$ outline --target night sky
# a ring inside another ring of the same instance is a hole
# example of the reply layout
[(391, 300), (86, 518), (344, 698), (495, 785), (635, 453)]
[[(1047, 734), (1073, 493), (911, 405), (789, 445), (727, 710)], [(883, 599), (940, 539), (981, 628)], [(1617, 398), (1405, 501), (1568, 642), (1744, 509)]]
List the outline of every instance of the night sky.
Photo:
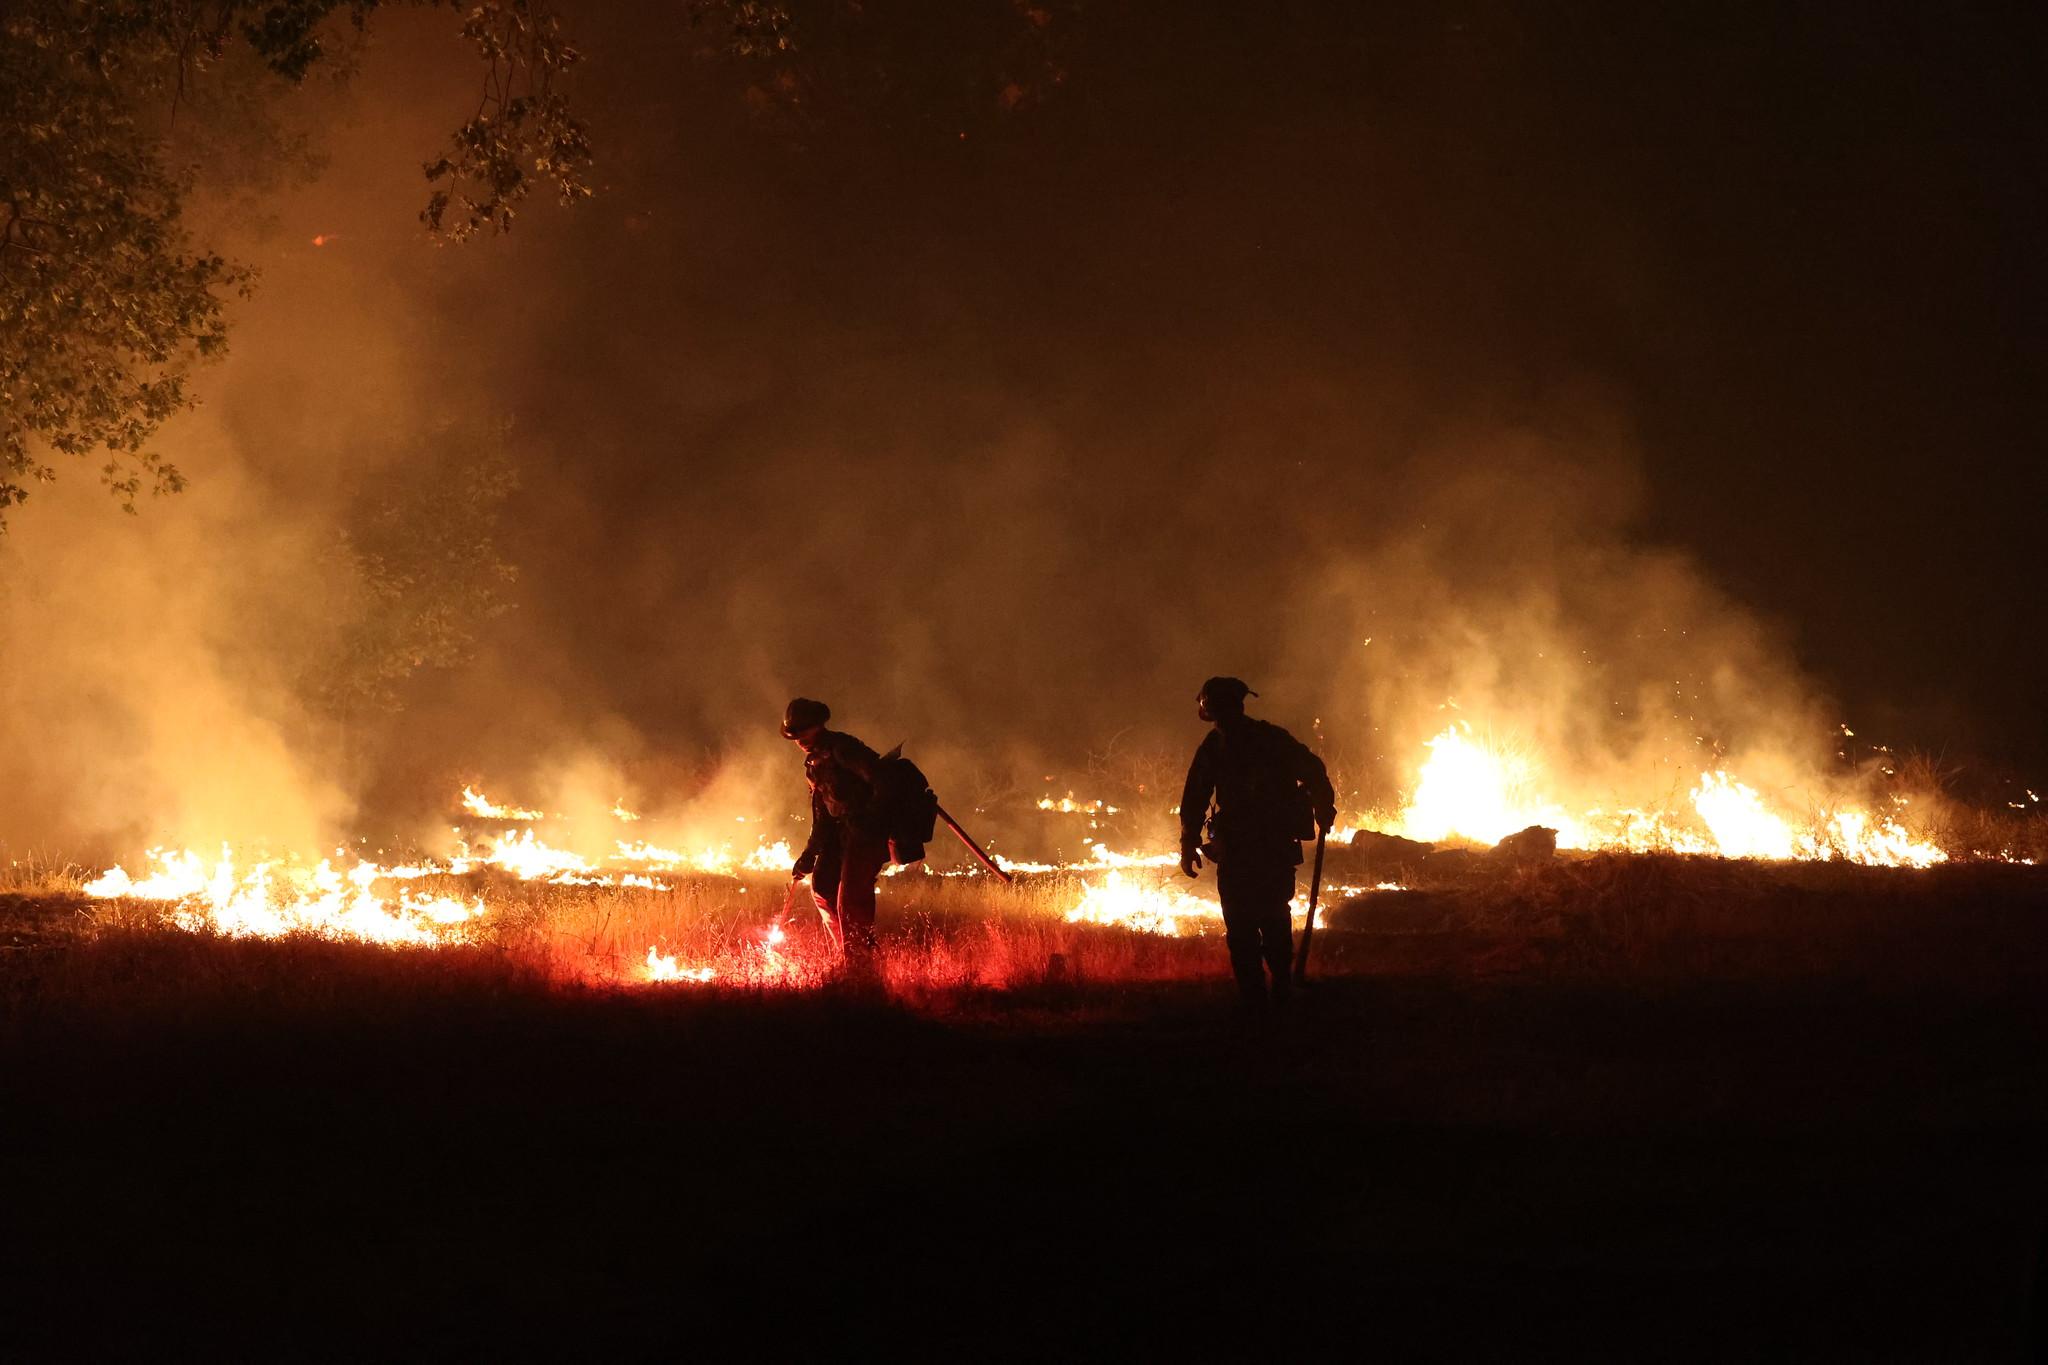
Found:
[[(1042, 686), (1113, 687), (1131, 645), (1197, 662), (1204, 634), (1220, 655), (1265, 662), (1273, 647), (1212, 637), (1275, 632), (1306, 547), (1368, 543), (1415, 513), (1415, 485), (1456, 473), (1442, 433), (1483, 427), (1624, 433), (1629, 454), (1585, 453), (1591, 480), (1640, 484), (1626, 513), (1591, 512), (1627, 543), (1677, 548), (1766, 620), (1849, 718), (1897, 743), (2030, 763), (2043, 756), (2037, 529), (2043, 493), (2033, 392), (2043, 350), (2041, 19), (2031, 7), (1866, 5), (1198, 6), (1097, 5), (1054, 15), (1060, 83), (1017, 112), (936, 86), (790, 123), (735, 115), (730, 72), (691, 65), (672, 34), (585, 27), (592, 69), (612, 73), (595, 113), (618, 172), (616, 190), (575, 221), (541, 229), (578, 238), (576, 323), (536, 363), (554, 378), (532, 421), (573, 443), (584, 504), (556, 543), (572, 555), (689, 524), (635, 582), (645, 605), (738, 563), (809, 562), (818, 597), (763, 608), (784, 632), (845, 611), (829, 590), (838, 568), (884, 585), (878, 632), (936, 600), (950, 626), (976, 618), (945, 584), (949, 556), (978, 564), (1014, 530), (1050, 536), (1044, 555), (1017, 553), (980, 619), (1040, 663)], [(910, 524), (919, 563), (882, 563), (837, 553), (848, 523)], [(1052, 619), (1121, 616), (1125, 628), (1059, 641)], [(579, 592), (568, 627), (613, 632)], [(604, 313), (610, 341), (590, 346), (584, 311)], [(828, 553), (809, 559), (805, 526), (822, 522)], [(618, 402), (622, 375), (655, 405)], [(962, 670), (985, 649), (953, 638)]]

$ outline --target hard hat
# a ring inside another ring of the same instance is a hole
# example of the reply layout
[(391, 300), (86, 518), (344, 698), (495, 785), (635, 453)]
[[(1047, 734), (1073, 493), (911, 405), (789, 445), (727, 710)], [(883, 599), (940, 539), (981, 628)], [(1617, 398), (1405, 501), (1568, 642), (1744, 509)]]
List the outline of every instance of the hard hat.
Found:
[(825, 724), (830, 718), (830, 707), (821, 701), (799, 697), (789, 702), (785, 710), (781, 731), (784, 737), (793, 738), (798, 734)]
[(1242, 708), (1245, 696), (1258, 696), (1242, 679), (1228, 676), (1216, 676), (1206, 679), (1198, 693), (1198, 700), (1207, 699)]

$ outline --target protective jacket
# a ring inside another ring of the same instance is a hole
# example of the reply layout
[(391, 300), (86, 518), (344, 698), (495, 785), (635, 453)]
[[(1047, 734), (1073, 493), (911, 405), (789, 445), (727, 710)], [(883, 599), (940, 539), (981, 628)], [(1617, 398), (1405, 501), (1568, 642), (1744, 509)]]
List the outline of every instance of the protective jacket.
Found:
[(879, 826), (876, 780), (879, 754), (851, 735), (826, 729), (820, 732), (817, 743), (805, 754), (805, 773), (812, 797), (812, 848), (820, 845), (820, 832), (844, 824), (865, 831)]
[(805, 770), (812, 797), (812, 828), (810, 839), (792, 871), (812, 877), (812, 893), (842, 949), (850, 954), (868, 953), (874, 946), (877, 877), (890, 856), (879, 807), (877, 784), (879, 756), (858, 739), (840, 732), (821, 730), (817, 742), (805, 754)]
[(1180, 807), (1182, 854), (1203, 847), (1206, 817), (1208, 851), (1219, 865), (1278, 862), (1290, 867), (1301, 864), (1300, 840), (1315, 838), (1318, 823), (1326, 828), (1334, 821), (1334, 791), (1322, 760), (1282, 727), (1261, 720), (1240, 717), (1218, 724), (1197, 749), (1185, 782)]

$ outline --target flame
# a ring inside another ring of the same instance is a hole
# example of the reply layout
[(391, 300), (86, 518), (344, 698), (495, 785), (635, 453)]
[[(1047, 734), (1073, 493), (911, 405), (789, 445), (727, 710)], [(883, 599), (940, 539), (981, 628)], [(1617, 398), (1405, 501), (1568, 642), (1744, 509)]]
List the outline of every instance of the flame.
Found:
[[(154, 868), (150, 875), (137, 882), (118, 864), (100, 877), (84, 885), (87, 895), (100, 898), (125, 897), (157, 901), (181, 899), (202, 894), (208, 887), (210, 877), (200, 856), (193, 851), (152, 848), (147, 854)], [(231, 869), (227, 848), (223, 845), (222, 866)]]
[(743, 854), (736, 852), (730, 843), (687, 851), (663, 847), (644, 841), (617, 841), (615, 847), (620, 861), (649, 865), (666, 870), (687, 870), (713, 875), (736, 875), (739, 871), (786, 872), (795, 861), (796, 855), (787, 841), (761, 842)]
[[(272, 937), (303, 932), (387, 944), (433, 944), (460, 941), (489, 913), (485, 897), (424, 893), (405, 885), (421, 877), (482, 872), (543, 884), (672, 893), (679, 872), (731, 877), (785, 872), (796, 858), (789, 842), (756, 836), (752, 847), (730, 840), (673, 847), (649, 840), (614, 840), (612, 855), (596, 857), (551, 845), (527, 827), (461, 844), (452, 856), (386, 866), (339, 852), (315, 862), (240, 859), (225, 845), (216, 859), (188, 849), (153, 848), (138, 875), (117, 864), (86, 884), (87, 895), (164, 903), (174, 925), (238, 936)], [(1411, 796), (1386, 828), (1428, 842), (1455, 836), (1491, 842), (1534, 824), (1556, 829), (1563, 848), (1661, 849), (1744, 858), (1829, 860), (1924, 868), (1946, 860), (1947, 854), (1900, 823), (1907, 801), (1894, 795), (1889, 814), (1846, 802), (1830, 810), (1796, 810), (1722, 769), (1703, 772), (1676, 809), (1588, 809), (1574, 816), (1556, 799), (1544, 767), (1528, 749), (1488, 742), (1462, 721), (1428, 740)], [(1221, 916), (1217, 904), (1158, 876), (1179, 861), (1172, 851), (1119, 851), (1092, 839), (1079, 860), (1039, 863), (1009, 860), (1013, 871), (1079, 878), (1063, 920), (1168, 935), (1209, 933)], [(805, 984), (821, 979), (817, 963), (790, 955), (781, 917), (757, 937), (749, 935), (719, 953), (714, 965), (687, 966), (649, 946), (644, 980), (706, 982), (722, 974), (751, 983)], [(541, 812), (494, 802), (471, 786), (462, 789), (463, 808), (487, 820), (539, 820)], [(1068, 796), (1040, 800), (1039, 809), (1090, 816), (1116, 807)], [(924, 875), (981, 876), (980, 869), (924, 870)], [(618, 802), (610, 814), (622, 822), (639, 818)], [(1332, 886), (1332, 895), (1359, 895), (1373, 888)]]
[(1788, 822), (1767, 809), (1757, 792), (1723, 772), (1707, 773), (1691, 794), (1692, 803), (1711, 834), (1717, 851), (1728, 857), (1790, 860), (1798, 855), (1800, 844)]
[(1116, 814), (1120, 809), (1101, 800), (1077, 801), (1070, 790), (1063, 798), (1056, 800), (1050, 797), (1040, 799), (1037, 803), (1037, 808), (1042, 811), (1072, 814)]
[[(1091, 845), (1088, 865), (1110, 868), (1156, 867), (1176, 867), (1180, 857), (1175, 853), (1141, 854), (1123, 854), (1112, 851), (1104, 843), (1096, 842)], [(1069, 867), (1083, 866), (1077, 863)]]
[[(529, 828), (491, 841), (489, 850), (479, 861), (502, 869), (522, 879), (532, 879), (570, 874), (589, 874), (592, 866), (580, 855), (551, 847), (540, 841)], [(466, 860), (457, 859), (455, 866), (456, 871), (466, 870)]]
[(1866, 863), (1923, 868), (1947, 861), (1946, 853), (1927, 842), (1914, 840), (1908, 832), (1893, 821), (1874, 822), (1872, 817), (1861, 811), (1838, 812), (1830, 821), (1830, 848), (1849, 860)]
[(1122, 927), (1149, 933), (1171, 936), (1181, 935), (1183, 923), (1190, 920), (1221, 921), (1219, 905), (1174, 888), (1150, 886), (1126, 878), (1121, 870), (1111, 870), (1102, 881), (1084, 883), (1080, 900), (1063, 916), (1068, 923), (1087, 923)]
[(1536, 799), (1532, 793), (1541, 773), (1528, 755), (1490, 747), (1472, 738), (1469, 726), (1460, 722), (1425, 743), (1429, 755), (1420, 770), (1418, 782), (1394, 832), (1424, 842), (1437, 842), (1455, 836), (1489, 844), (1535, 824), (1557, 829), (1561, 846), (1574, 847), (1580, 842), (1578, 827), (1556, 805)]
[(462, 795), (462, 805), (472, 813), (484, 818), (520, 821), (531, 821), (545, 818), (541, 811), (495, 804), (482, 794), (465, 785)]
[(750, 870), (769, 872), (786, 872), (795, 862), (797, 856), (787, 841), (779, 841), (772, 843), (762, 842), (744, 859), (742, 865)]
[(1544, 790), (1545, 773), (1532, 755), (1518, 749), (1494, 746), (1475, 738), (1470, 726), (1460, 721), (1426, 743), (1428, 754), (1411, 797), (1384, 831), (1431, 843), (1457, 836), (1488, 844), (1535, 824), (1556, 830), (1559, 848), (1649, 850), (1780, 860), (1846, 860), (1877, 865), (1927, 867), (1948, 858), (1934, 844), (1915, 838), (1896, 821), (1850, 806), (1824, 816), (1801, 816), (1781, 808), (1726, 770), (1706, 771), (1689, 793), (1689, 812), (1589, 809), (1574, 817)]
[(237, 937), (272, 938), (302, 932), (388, 944), (429, 944), (449, 941), (451, 932), (486, 914), (485, 902), (401, 891), (395, 898), (375, 893), (374, 882), (414, 874), (413, 868), (393, 872), (361, 860), (345, 874), (324, 858), (310, 869), (285, 867), (265, 860), (241, 869), (226, 847), (211, 868), (192, 850), (150, 850), (151, 873), (138, 881), (118, 865), (86, 886), (87, 895), (177, 903), (172, 922), (187, 930), (209, 930)]

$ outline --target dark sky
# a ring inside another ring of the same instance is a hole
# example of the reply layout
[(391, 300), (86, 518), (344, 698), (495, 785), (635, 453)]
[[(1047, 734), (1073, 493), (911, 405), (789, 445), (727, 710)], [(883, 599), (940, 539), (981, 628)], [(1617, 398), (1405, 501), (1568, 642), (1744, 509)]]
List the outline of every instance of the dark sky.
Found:
[[(524, 428), (562, 467), (528, 483), (530, 631), (584, 641), (559, 683), (601, 659), (602, 687), (637, 724), (663, 729), (678, 677), (715, 649), (728, 676), (864, 688), (862, 650), (918, 655), (895, 710), (938, 705), (953, 723), (1016, 700), (1015, 675), (1141, 709), (1155, 675), (1294, 661), (1304, 568), (1335, 545), (1371, 546), (1422, 516), (1430, 482), (1461, 475), (1456, 431), (1624, 432), (1626, 459), (1601, 446), (1545, 482), (1621, 545), (1674, 547), (1759, 614), (1848, 715), (1902, 743), (2039, 761), (2038, 438), (2033, 397), (2043, 351), (2041, 20), (2019, 6), (1172, 5), (1060, 8), (1053, 32), (1063, 80), (1011, 113), (957, 31), (882, 54), (917, 74), (883, 94), (819, 56), (820, 93), (798, 117), (748, 105), (745, 71), (698, 60), (668, 23), (580, 24), (605, 193), (573, 216), (522, 223), (551, 278), (515, 339), (496, 328), (489, 381), (519, 393)], [(719, 629), (648, 634), (620, 660), (633, 624), (693, 596)], [(611, 558), (616, 589), (596, 602), (576, 572)], [(698, 679), (694, 695), (717, 717), (735, 689)]]

